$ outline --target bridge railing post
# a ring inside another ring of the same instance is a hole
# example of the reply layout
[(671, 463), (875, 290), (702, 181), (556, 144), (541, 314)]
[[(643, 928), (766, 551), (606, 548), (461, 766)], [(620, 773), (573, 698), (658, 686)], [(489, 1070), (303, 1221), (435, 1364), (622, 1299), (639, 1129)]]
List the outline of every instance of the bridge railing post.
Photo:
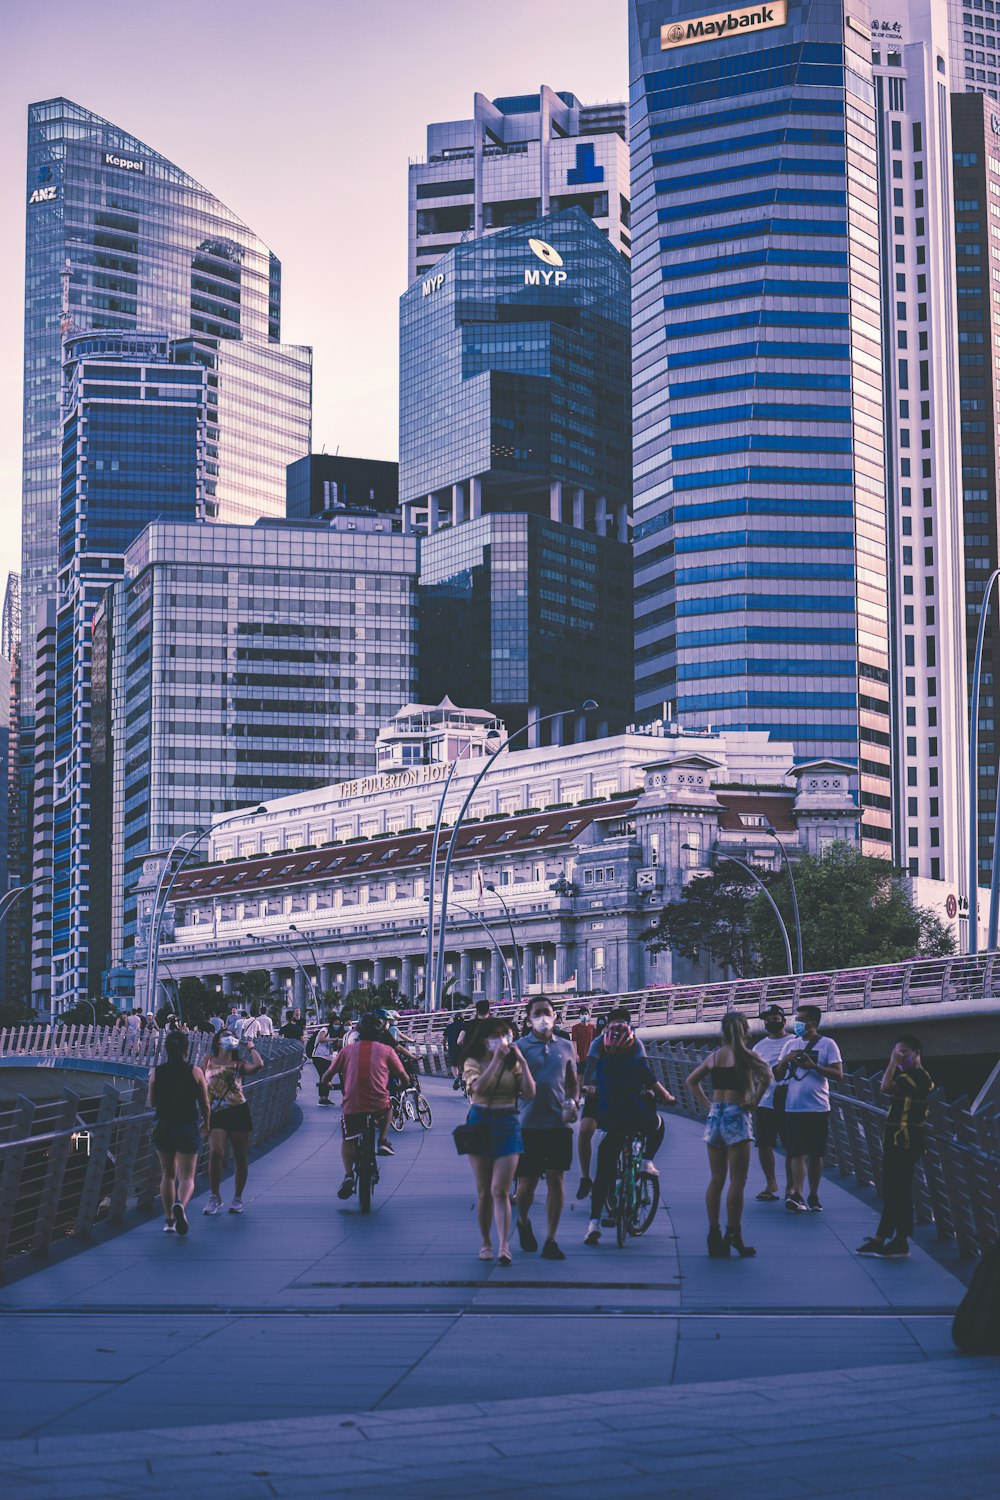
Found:
[(54, 1131), (61, 1132), (48, 1146), (48, 1160), (35, 1219), (35, 1227), (30, 1246), (32, 1253), (38, 1255), (47, 1254), (55, 1230), (67, 1165), (73, 1145), (73, 1136), (67, 1132), (77, 1121), (79, 1096), (71, 1090), (65, 1088), (52, 1127)]

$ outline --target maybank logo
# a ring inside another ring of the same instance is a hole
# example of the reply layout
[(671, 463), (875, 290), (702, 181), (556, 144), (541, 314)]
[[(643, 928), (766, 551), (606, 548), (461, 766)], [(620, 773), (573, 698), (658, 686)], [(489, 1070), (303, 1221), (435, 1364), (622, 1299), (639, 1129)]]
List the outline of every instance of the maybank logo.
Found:
[(661, 51), (697, 43), (730, 38), (734, 36), (782, 26), (787, 23), (787, 0), (774, 0), (775, 3), (717, 13), (692, 20), (664, 24), (661, 28)]
[(558, 251), (546, 242), (530, 237), (527, 244), (535, 256), (551, 269), (546, 270), (536, 269), (526, 269), (524, 273), (524, 284), (537, 286), (562, 285), (567, 281), (567, 272), (562, 270), (563, 260)]

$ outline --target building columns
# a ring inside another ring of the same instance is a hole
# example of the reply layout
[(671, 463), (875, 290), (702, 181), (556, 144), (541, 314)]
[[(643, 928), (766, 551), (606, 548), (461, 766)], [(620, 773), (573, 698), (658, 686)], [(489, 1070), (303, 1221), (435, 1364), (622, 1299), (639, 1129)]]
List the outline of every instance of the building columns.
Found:
[(498, 1002), (508, 998), (508, 992), (504, 967), (499, 953), (493, 949), (490, 962), (489, 998)]
[(374, 987), (378, 987), (384, 983), (385, 979), (385, 961), (381, 958), (376, 958), (373, 962), (372, 982)]
[(571, 976), (572, 971), (571, 967), (574, 949), (574, 944), (556, 943), (555, 964), (555, 970), (553, 978), (554, 985), (559, 986), (565, 985)]
[(436, 493), (431, 493), (427, 498), (427, 532), (428, 536), (433, 535), (439, 528), (440, 518), (438, 497)]
[(480, 477), (473, 477), (468, 481), (469, 487), (469, 519), (479, 519), (482, 514), (482, 481)]
[(581, 488), (573, 491), (573, 519), (572, 523), (575, 528), (581, 530), (585, 529), (585, 491)]
[(459, 975), (458, 988), (464, 996), (471, 997), (472, 993), (472, 955), (470, 951), (464, 949), (459, 955)]
[(357, 962), (353, 960), (348, 960), (345, 966), (345, 993), (348, 993), (358, 988), (358, 966)]
[(333, 966), (330, 964), (321, 964), (319, 972), (319, 987), (325, 998), (331, 993), (334, 987), (333, 976)]
[(414, 961), (412, 957), (404, 956), (401, 961), (400, 992), (408, 999), (412, 1001), (413, 997)]
[(557, 522), (562, 522), (562, 481), (551, 481), (550, 486), (550, 520)]
[(292, 980), (293, 1006), (303, 1013), (306, 1008), (307, 988), (303, 971), (296, 967), (293, 973)]
[(226, 972), (222, 974), (221, 978), (222, 986), (222, 993), (224, 997), (230, 997), (235, 993), (234, 974)]
[(461, 524), (465, 520), (464, 487), (462, 483), (454, 483), (451, 487), (451, 523), (453, 527)]
[(623, 502), (618, 506), (617, 515), (617, 532), (619, 541), (625, 543), (629, 543), (629, 513), (627, 504)]
[(595, 515), (595, 524), (598, 535), (605, 538), (607, 534), (607, 517), (608, 513), (607, 500), (605, 496), (598, 496), (596, 500)]

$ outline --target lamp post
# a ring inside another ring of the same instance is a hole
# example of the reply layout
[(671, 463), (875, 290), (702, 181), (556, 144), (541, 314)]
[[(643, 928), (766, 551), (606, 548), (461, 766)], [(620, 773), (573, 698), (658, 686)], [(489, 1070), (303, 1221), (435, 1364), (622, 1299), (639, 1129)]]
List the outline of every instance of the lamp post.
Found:
[(0, 923), (5, 919), (19, 898), (34, 887), (35, 882), (30, 882), (18, 887), (11, 888), (0, 897)]
[[(433, 832), (430, 857), (428, 887), (428, 917), (424, 980), (424, 1010), (430, 1011), (433, 1004), (434, 987), (432, 979), (433, 957), (434, 905), (437, 859), (445, 805), (450, 787), (459, 762), (473, 747), (474, 742), (469, 739), (452, 762), (440, 798)], [(486, 737), (486, 746), (500, 738), (499, 731), (491, 730)], [(496, 752), (487, 749), (487, 756)]]
[(484, 884), (486, 890), (497, 896), (506, 915), (512, 946), (512, 952), (516, 985), (516, 997), (512, 994), (515, 1005), (520, 1006), (523, 998), (523, 989), (520, 953), (516, 940), (510, 911), (495, 883), (489, 882)]
[(789, 880), (796, 937), (797, 967), (799, 974), (804, 973), (802, 937), (798, 903), (791, 862), (784, 845), (773, 826), (769, 824), (763, 829), (766, 834), (774, 839), (781, 853)]
[[(472, 799), (484, 777), (498, 758), (494, 755), (486, 760), (484, 765), (474, 778), (463, 802), (457, 819), (451, 831), (442, 879), (441, 910), (435, 980), (435, 1009), (440, 1009), (441, 1001), (447, 917), (448, 885), (451, 865), (457, 846), (458, 833)], [(564, 716), (573, 710), (565, 709), (542, 716), (509, 735), (497, 750), (509, 748), (513, 742), (541, 724)], [(599, 706), (595, 700), (589, 699), (582, 704), (582, 711), (589, 714)]]
[[(243, 809), (232, 813), (212, 824), (187, 830), (177, 838), (169, 851), (159, 878), (150, 915), (149, 950), (147, 957), (147, 1006), (155, 1005), (156, 980), (158, 961), (159, 931), (164, 911), (176, 878), (204, 838), (229, 822), (264, 814), (267, 810), (263, 804), (252, 810)], [(194, 841), (185, 851), (170, 877), (165, 889), (164, 884), (174, 856), (186, 840), (194, 836)]]
[(487, 933), (494, 948), (500, 959), (507, 982), (507, 987), (510, 993), (512, 1002), (516, 1004), (510, 969), (505, 959), (500, 945), (493, 931), (482, 916), (453, 898), (453, 903), (479, 923)]
[[(779, 909), (767, 887), (750, 865), (733, 855), (716, 853), (714, 857), (716, 861), (726, 861), (734, 863), (744, 871), (759, 888), (771, 906), (781, 931), (785, 951), (787, 974), (791, 977), (794, 973), (790, 941), (786, 925)], [(681, 848), (694, 853), (702, 853), (700, 849), (692, 845), (683, 844)]]
[[(992, 593), (1000, 574), (999, 568), (992, 572), (985, 586), (981, 606), (974, 660), (970, 701), (968, 806), (969, 810), (968, 849), (968, 950), (971, 955), (978, 953), (978, 739), (981, 672), (986, 630)], [(989, 952), (997, 946), (997, 907), (1000, 894), (1000, 867), (997, 856), (996, 841), (1000, 831), (1000, 783), (998, 783), (994, 841), (991, 865), (991, 888), (987, 947)]]
[(317, 1019), (320, 1014), (319, 1001), (320, 991), (319, 987), (320, 977), (320, 966), (315, 949), (308, 935), (294, 924), (289, 924), (289, 931), (294, 933), (303, 940), (309, 949), (315, 968), (316, 980), (313, 990)]
[(288, 953), (296, 966), (302, 974), (308, 990), (312, 995), (314, 1008), (318, 1018), (319, 1010), (316, 987), (294, 949), (291, 945), (277, 940), (278, 934), (249, 934), (251, 940), (263, 943), (270, 943), (277, 948)]

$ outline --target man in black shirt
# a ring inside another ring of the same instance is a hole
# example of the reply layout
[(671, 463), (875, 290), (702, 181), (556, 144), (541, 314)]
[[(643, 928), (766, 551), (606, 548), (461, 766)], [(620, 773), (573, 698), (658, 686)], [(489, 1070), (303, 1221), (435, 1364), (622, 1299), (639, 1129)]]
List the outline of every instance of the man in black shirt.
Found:
[(880, 1085), (882, 1092), (891, 1097), (883, 1138), (883, 1213), (876, 1233), (864, 1241), (856, 1253), (886, 1259), (900, 1259), (909, 1257), (908, 1239), (914, 1234), (913, 1179), (917, 1164), (925, 1149), (925, 1126), (928, 1098), (934, 1087), (933, 1081), (923, 1067), (921, 1042), (915, 1034), (905, 1033), (900, 1036), (893, 1049)]
[(305, 1032), (305, 1024), (301, 1018), (300, 1010), (294, 1010), (284, 1025), (279, 1028), (279, 1035), (289, 1039), (302, 1040)]

